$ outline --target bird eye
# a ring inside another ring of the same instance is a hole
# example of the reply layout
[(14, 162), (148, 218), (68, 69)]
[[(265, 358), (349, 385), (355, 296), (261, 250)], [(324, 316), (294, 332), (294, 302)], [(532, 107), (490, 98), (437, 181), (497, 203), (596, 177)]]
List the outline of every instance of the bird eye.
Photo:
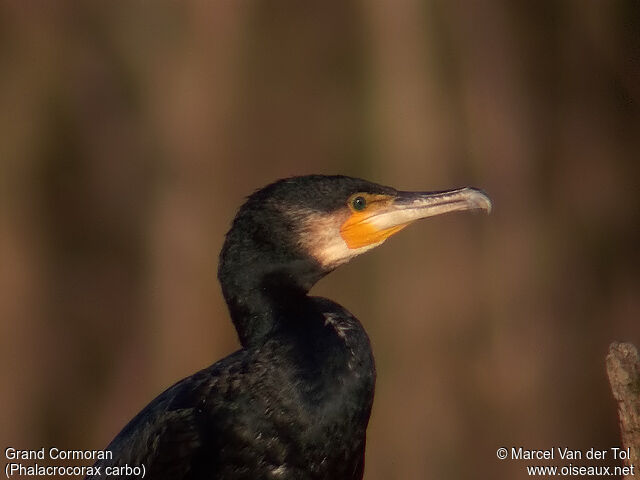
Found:
[(365, 209), (367, 204), (366, 199), (362, 196), (356, 196), (352, 201), (352, 205), (353, 209), (357, 211), (361, 211)]

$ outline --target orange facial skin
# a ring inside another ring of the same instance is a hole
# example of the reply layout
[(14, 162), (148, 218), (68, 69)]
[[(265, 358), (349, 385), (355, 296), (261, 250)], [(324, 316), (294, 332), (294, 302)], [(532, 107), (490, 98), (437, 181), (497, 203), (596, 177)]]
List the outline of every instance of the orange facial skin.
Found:
[(394, 234), (406, 227), (409, 223), (394, 226), (389, 228), (379, 229), (373, 224), (367, 221), (382, 210), (387, 210), (393, 202), (393, 197), (385, 195), (372, 195), (363, 193), (353, 195), (352, 198), (359, 196), (364, 197), (367, 203), (365, 208), (360, 211), (355, 210), (351, 204), (351, 198), (349, 204), (352, 213), (341, 226), (340, 231), (341, 236), (349, 249), (356, 249), (381, 243)]

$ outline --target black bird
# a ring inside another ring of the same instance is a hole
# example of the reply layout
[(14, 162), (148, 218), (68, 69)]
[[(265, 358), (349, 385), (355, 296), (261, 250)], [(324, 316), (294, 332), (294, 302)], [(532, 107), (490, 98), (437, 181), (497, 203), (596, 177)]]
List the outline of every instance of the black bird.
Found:
[(387, 238), (418, 219), (449, 212), (476, 209), (490, 211), (491, 202), (483, 192), (470, 188), (438, 192), (404, 192), (351, 177), (311, 175), (280, 180), (252, 194), (240, 209), (228, 233), (220, 257), (218, 276), (242, 349), (168, 388), (132, 419), (107, 447), (114, 459), (96, 462), (101, 473), (86, 478), (133, 478), (112, 467), (145, 465), (145, 479), (198, 480), (282, 479), (355, 480), (363, 477), (366, 430), (373, 400), (376, 373), (369, 338), (359, 321), (341, 306), (325, 298), (308, 296), (309, 289), (323, 276), (362, 253), (383, 243)]

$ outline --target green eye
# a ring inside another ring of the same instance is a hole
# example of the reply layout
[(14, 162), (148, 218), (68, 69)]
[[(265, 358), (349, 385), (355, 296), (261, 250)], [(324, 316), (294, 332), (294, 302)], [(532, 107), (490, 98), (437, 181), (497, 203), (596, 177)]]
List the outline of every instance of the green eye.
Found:
[(352, 201), (352, 205), (353, 209), (357, 211), (361, 211), (365, 209), (367, 204), (366, 199), (362, 196), (356, 196)]

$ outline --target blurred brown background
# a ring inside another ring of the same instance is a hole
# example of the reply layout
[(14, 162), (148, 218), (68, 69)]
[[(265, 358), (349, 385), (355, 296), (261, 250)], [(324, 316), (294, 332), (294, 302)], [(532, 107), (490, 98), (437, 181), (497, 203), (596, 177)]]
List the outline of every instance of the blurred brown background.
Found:
[(479, 478), (525, 478), (523, 463), (496, 460), (495, 450), (502, 446), (590, 448), (619, 446), (616, 410), (605, 376), (604, 358), (611, 340), (640, 341), (640, 163), (640, 4), (636, 1), (509, 1), (383, 0), (368, 2), (1, 2), (0, 10), (0, 447), (102, 448), (139, 409), (170, 384), (233, 351), (238, 346), (216, 279), (217, 254), (234, 213), (247, 194), (278, 177), (311, 173), (343, 173), (406, 189), (440, 189), (471, 184), (487, 190), (495, 202), (492, 216), (454, 215), (422, 222), (323, 280), (313, 291), (339, 301), (359, 317), (370, 333), (379, 370), (377, 394), (368, 435), (366, 479)]

